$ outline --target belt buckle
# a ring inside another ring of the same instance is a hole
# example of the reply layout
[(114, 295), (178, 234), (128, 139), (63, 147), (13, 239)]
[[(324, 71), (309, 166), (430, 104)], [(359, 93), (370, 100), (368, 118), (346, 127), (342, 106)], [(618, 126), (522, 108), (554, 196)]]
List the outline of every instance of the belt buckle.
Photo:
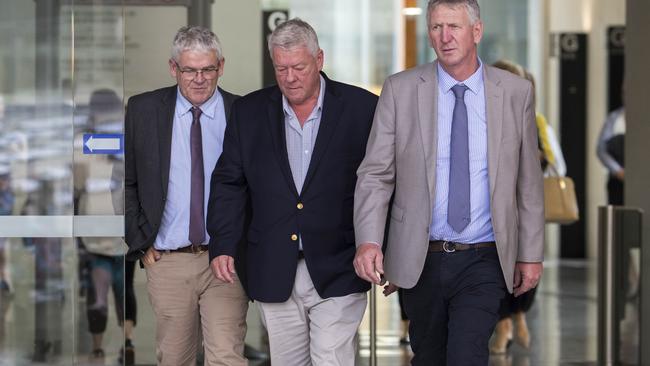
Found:
[(452, 253), (456, 251), (455, 244), (454, 242), (444, 241), (443, 240), (442, 247), (443, 251), (447, 253)]

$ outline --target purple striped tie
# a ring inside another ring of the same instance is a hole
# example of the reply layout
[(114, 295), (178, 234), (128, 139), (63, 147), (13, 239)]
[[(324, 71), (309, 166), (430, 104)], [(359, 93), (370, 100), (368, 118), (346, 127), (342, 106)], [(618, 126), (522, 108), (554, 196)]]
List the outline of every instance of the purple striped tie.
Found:
[(202, 111), (197, 107), (192, 107), (191, 110), (193, 117), (190, 134), (191, 164), (191, 186), (189, 236), (189, 240), (192, 245), (196, 247), (200, 246), (204, 242), (205, 236), (204, 199), (204, 174), (202, 144), (202, 135), (201, 131), (200, 118)]
[(470, 222), (470, 186), (468, 132), (468, 122), (467, 109), (464, 100), (464, 95), (468, 87), (462, 84), (458, 84), (451, 88), (455, 96), (455, 103), (453, 112), (450, 145), (450, 167), (448, 201), (448, 224), (458, 233), (462, 232)]

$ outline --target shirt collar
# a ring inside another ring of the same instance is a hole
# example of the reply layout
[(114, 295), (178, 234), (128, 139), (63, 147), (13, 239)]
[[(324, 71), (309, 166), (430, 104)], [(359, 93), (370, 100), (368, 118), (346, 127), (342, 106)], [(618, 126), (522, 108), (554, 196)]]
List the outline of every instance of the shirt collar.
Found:
[(480, 58), (478, 58), (479, 67), (477, 69), (470, 77), (465, 80), (461, 81), (456, 80), (444, 70), (444, 68), (437, 62), (437, 68), (438, 82), (444, 93), (449, 93), (452, 87), (458, 84), (462, 84), (468, 87), (469, 90), (475, 94), (478, 94), (483, 84), (483, 67), (482, 62)]
[[(324, 93), (326, 84), (324, 79), (322, 75), (319, 75), (320, 81), (320, 89), (318, 98), (317, 103), (309, 118), (307, 119), (311, 119), (314, 112), (320, 112), (322, 109), (324, 98)], [(282, 100), (283, 108), (285, 115), (295, 116), (295, 113), (291, 107), (288, 101), (284, 95), (282, 95)]]
[[(221, 96), (220, 92), (217, 88), (211, 97), (205, 102), (199, 106), (203, 115), (205, 115), (211, 119), (214, 119)], [(191, 109), (193, 106), (182, 94), (179, 87), (177, 91), (177, 95), (176, 106), (177, 104), (176, 112), (178, 117), (181, 117), (188, 113), (191, 113)]]

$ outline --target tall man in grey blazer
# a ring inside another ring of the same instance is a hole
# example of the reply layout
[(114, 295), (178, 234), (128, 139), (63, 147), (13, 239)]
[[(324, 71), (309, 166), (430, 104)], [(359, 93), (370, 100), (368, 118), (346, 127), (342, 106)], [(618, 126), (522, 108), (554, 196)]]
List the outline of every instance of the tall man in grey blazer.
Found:
[[(427, 11), (428, 35), (438, 58), (436, 62), (420, 66), (391, 76), (385, 82), (376, 111), (365, 157), (358, 170), (354, 218), (357, 249), (354, 263), (358, 276), (380, 285), (384, 276), (390, 283), (384, 292), (388, 294), (398, 287), (404, 288), (405, 311), (411, 321), (410, 333), (414, 365), (488, 365), (488, 342), (497, 320), (499, 305), (507, 290), (519, 295), (536, 286), (542, 272), (544, 223), (542, 174), (537, 156), (537, 140), (531, 83), (482, 63), (476, 52), (483, 30), (477, 0), (430, 0)], [(384, 258), (381, 251), (388, 213), (390, 217)]]

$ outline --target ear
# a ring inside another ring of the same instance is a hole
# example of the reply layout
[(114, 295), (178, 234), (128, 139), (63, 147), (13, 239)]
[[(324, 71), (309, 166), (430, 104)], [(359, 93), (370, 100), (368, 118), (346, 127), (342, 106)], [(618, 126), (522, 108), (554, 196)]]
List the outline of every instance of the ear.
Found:
[(321, 72), (323, 67), (324, 61), (324, 53), (322, 49), (319, 49), (318, 54), (317, 52), (316, 58), (319, 72), (320, 70)]
[(170, 74), (172, 78), (176, 79), (178, 71), (177, 69), (176, 62), (172, 59), (170, 57), (169, 62), (168, 60)]
[(480, 42), (482, 38), (483, 32), (483, 24), (481, 20), (478, 20), (473, 26), (473, 37), (474, 43), (478, 45)]
[(222, 76), (224, 72), (225, 62), (225, 58), (222, 58), (222, 59), (218, 61), (218, 76), (220, 77)]

